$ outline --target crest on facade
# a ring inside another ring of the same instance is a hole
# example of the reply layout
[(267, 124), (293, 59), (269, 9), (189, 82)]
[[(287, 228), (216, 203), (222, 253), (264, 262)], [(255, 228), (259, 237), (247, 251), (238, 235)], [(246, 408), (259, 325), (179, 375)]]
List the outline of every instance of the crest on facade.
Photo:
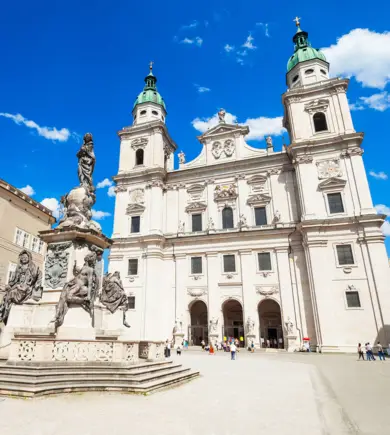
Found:
[(223, 201), (229, 199), (233, 199), (237, 198), (237, 194), (236, 187), (233, 183), (228, 185), (217, 185), (214, 190), (214, 200), (217, 201)]
[(232, 139), (228, 139), (223, 142), (223, 143), (219, 141), (214, 142), (212, 145), (211, 151), (213, 155), (218, 160), (221, 156), (230, 157), (233, 155), (235, 149), (235, 145), (233, 140)]
[(148, 142), (148, 138), (144, 137), (134, 139), (131, 143), (131, 147), (135, 150), (139, 149), (140, 148), (145, 148)]
[(341, 177), (343, 174), (340, 164), (340, 160), (337, 158), (333, 159), (332, 159), (319, 162), (316, 163), (318, 172), (318, 178), (321, 179), (326, 179), (336, 177)]
[(63, 286), (66, 282), (68, 270), (69, 256), (69, 252), (66, 252), (68, 248), (72, 245), (72, 242), (63, 243), (51, 244), (48, 247), (48, 251), (45, 264), (45, 286), (54, 289)]
[(187, 291), (188, 295), (194, 297), (200, 297), (206, 294), (207, 293), (206, 288), (188, 288)]
[(144, 190), (139, 188), (131, 191), (130, 192), (130, 199), (132, 203), (139, 204), (143, 204), (144, 202)]
[(198, 201), (202, 198), (205, 187), (204, 185), (198, 184), (194, 184), (187, 189), (187, 194), (188, 192), (191, 201)]
[(333, 177), (325, 180), (320, 183), (319, 182), (318, 188), (322, 190), (331, 188), (335, 188), (342, 189), (346, 185), (346, 181), (343, 179), (337, 177)]
[(275, 295), (279, 292), (279, 290), (277, 286), (256, 286), (256, 292), (261, 295), (265, 297), (269, 297)]

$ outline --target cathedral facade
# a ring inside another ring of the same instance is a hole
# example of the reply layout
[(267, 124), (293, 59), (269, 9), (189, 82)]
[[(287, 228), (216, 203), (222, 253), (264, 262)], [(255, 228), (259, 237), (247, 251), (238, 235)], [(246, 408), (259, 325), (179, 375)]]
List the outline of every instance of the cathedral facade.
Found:
[(263, 150), (246, 144), (247, 126), (226, 123), (224, 110), (219, 111), (219, 123), (197, 138), (203, 146), (201, 153), (192, 161), (186, 163), (184, 153), (178, 153), (179, 167), (174, 169), (176, 145), (165, 126), (166, 106), (156, 87), (156, 78), (151, 70), (133, 107), (133, 125), (119, 130), (120, 146), (119, 172), (115, 177), (116, 195), (113, 241), (109, 259), (109, 272), (119, 271), (132, 308), (128, 317), (134, 339), (166, 339), (178, 334), (195, 344), (235, 337), (248, 344), (277, 347), (293, 350), (309, 339), (312, 347), (326, 351), (355, 351), (358, 342), (390, 342), (390, 272), (381, 226), (385, 219), (374, 210), (362, 156), (363, 133), (355, 132), (347, 99), (348, 79), (329, 78), (329, 65), (322, 53), (311, 47), (307, 32), (301, 30), (298, 24), (294, 40), (295, 48), (287, 67), (287, 90), (282, 97), (284, 124), (291, 142), (280, 151), (274, 151), (271, 137), (267, 138)]

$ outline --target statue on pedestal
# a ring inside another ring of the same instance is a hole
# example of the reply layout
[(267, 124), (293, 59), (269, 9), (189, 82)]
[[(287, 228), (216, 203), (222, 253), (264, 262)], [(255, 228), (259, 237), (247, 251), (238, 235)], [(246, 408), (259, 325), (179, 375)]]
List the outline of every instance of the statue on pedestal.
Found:
[(294, 333), (294, 324), (291, 320), (290, 317), (288, 317), (286, 322), (285, 323), (287, 334), (288, 335), (293, 335)]
[(209, 323), (210, 323), (209, 330), (209, 334), (215, 334), (217, 333), (218, 319), (214, 317), (212, 317), (212, 318)]
[(19, 253), (19, 261), (14, 274), (5, 288), (5, 295), (3, 301), (0, 305), (0, 322), (4, 322), (6, 324), (13, 304), (19, 305), (31, 298), (37, 301), (41, 298), (42, 292), (42, 285), (41, 287), (42, 276), (38, 267), (33, 262), (31, 252), (24, 250)]
[(77, 268), (76, 262), (73, 269), (74, 278), (64, 285), (56, 310), (56, 315), (53, 321), (55, 324), (56, 329), (63, 324), (66, 313), (71, 305), (81, 306), (84, 309), (90, 314), (92, 321), (92, 326), (94, 326), (94, 304), (98, 288), (98, 278), (95, 269), (97, 258), (95, 251), (85, 255), (83, 268)]
[(117, 271), (113, 273), (108, 273), (104, 276), (103, 280), (102, 291), (100, 297), (100, 301), (111, 313), (115, 313), (120, 308), (123, 312), (123, 326), (130, 328), (130, 326), (126, 320), (126, 313), (129, 309), (128, 298), (123, 287), (122, 282), (120, 278), (120, 273)]
[(96, 222), (92, 221), (92, 207), (96, 201), (95, 189), (92, 178), (96, 160), (94, 152), (92, 136), (89, 132), (84, 137), (82, 146), (77, 154), (78, 160), (78, 177), (81, 184), (72, 190), (61, 198), (61, 203), (63, 206), (63, 216), (59, 223), (58, 228), (75, 227), (86, 228), (101, 232), (100, 225)]
[(255, 335), (255, 324), (254, 320), (250, 317), (249, 316), (246, 323), (247, 335)]
[(175, 325), (173, 329), (173, 334), (176, 334), (180, 333), (180, 335), (183, 331), (182, 325), (182, 321), (178, 318), (176, 318), (175, 323)]

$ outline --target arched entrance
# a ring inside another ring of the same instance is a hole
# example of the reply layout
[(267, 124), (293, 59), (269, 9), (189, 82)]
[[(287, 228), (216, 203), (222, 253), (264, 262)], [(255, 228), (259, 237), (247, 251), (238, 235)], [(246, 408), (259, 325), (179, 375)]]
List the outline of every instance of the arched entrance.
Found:
[(207, 345), (208, 341), (208, 315), (207, 308), (206, 304), (202, 301), (198, 300), (193, 303), (190, 307), (190, 316), (189, 337), (189, 343), (192, 345), (201, 345), (203, 339)]
[(245, 341), (245, 336), (243, 320), (243, 312), (241, 304), (235, 300), (227, 300), (223, 305), (223, 316), (224, 320), (223, 331), (223, 337), (229, 338), (230, 337), (240, 340), (240, 345), (244, 345)]
[(283, 330), (281, 318), (281, 310), (279, 304), (275, 301), (271, 299), (266, 299), (261, 301), (258, 308), (259, 313), (260, 335), (261, 347), (284, 348), (283, 334)]

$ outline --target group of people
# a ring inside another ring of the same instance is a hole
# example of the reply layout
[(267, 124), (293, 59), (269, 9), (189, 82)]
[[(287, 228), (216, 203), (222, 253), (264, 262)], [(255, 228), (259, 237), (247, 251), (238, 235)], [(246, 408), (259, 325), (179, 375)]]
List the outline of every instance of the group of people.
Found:
[[(374, 355), (372, 345), (368, 342), (366, 342), (364, 347), (367, 361), (375, 361), (376, 359)], [(385, 361), (386, 359), (385, 353), (383, 349), (383, 347), (379, 341), (378, 341), (376, 346), (379, 359), (380, 360)], [(363, 348), (360, 342), (358, 345), (358, 360), (365, 360)], [(389, 346), (388, 353), (390, 349), (390, 344)]]
[(210, 342), (207, 346), (204, 340), (201, 341), (201, 345), (203, 350), (209, 352), (210, 355), (214, 355), (215, 351), (219, 351), (230, 352), (232, 361), (236, 359), (236, 354), (239, 350), (240, 346), (240, 342), (237, 338), (229, 337), (229, 338), (225, 340), (220, 342), (217, 342), (214, 344)]

